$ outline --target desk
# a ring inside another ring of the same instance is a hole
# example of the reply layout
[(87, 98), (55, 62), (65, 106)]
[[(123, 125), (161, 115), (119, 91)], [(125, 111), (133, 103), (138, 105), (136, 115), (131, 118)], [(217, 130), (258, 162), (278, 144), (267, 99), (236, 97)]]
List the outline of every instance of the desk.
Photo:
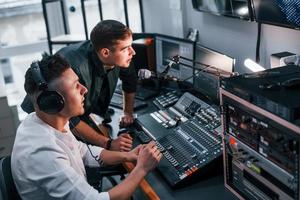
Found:
[[(196, 200), (203, 199), (208, 200), (212, 199), (212, 200), (216, 199), (217, 200), (222, 199), (231, 200), (238, 199), (234, 195), (227, 190), (224, 185), (223, 174), (222, 172), (214, 173), (214, 175), (204, 179), (201, 179), (196, 183), (180, 189), (172, 189), (166, 182), (162, 177), (156, 169), (146, 176), (146, 179), (156, 193), (161, 199), (174, 200), (188, 199), (189, 200), (198, 199)], [(115, 112), (116, 113), (112, 116), (112, 120), (111, 124), (113, 129), (113, 138), (116, 137), (119, 129), (118, 125), (119, 123), (119, 118), (122, 114), (121, 110), (114, 108)], [(138, 111), (138, 115), (150, 112), (154, 110), (155, 108), (151, 101), (148, 102), (148, 107)], [(135, 199), (147, 199), (145, 195), (139, 188), (134, 195)]]

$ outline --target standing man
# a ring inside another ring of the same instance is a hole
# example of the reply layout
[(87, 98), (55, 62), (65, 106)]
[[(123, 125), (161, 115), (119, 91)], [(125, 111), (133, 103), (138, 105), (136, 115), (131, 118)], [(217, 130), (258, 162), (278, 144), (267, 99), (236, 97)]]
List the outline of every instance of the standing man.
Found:
[[(74, 72), (66, 60), (57, 55), (44, 58), (40, 63), (33, 63), (26, 73), (24, 86), (28, 96), (33, 102), (35, 111), (28, 115), (18, 128), (12, 153), (11, 162), (12, 175), (20, 197), (25, 200), (63, 199), (67, 200), (80, 199), (97, 199), (110, 200), (129, 199), (145, 175), (157, 165), (162, 156), (153, 141), (143, 146), (139, 146), (128, 152), (119, 152), (106, 150), (102, 148), (85, 144), (76, 140), (74, 136), (71, 132), (68, 124), (71, 117), (84, 114), (84, 100), (87, 89), (79, 82), (79, 78)], [(119, 164), (117, 163), (136, 161), (136, 166), (131, 173), (127, 176), (125, 180), (107, 192), (99, 192), (89, 185), (86, 179), (86, 172), (84, 167), (86, 164), (96, 166), (100, 164)]]
[[(89, 113), (94, 113), (106, 118), (109, 104), (117, 84), (118, 78), (122, 80), (124, 107), (124, 114), (121, 118), (121, 125), (128, 125), (134, 122), (133, 113), (133, 106), (136, 87), (137, 79), (134, 67), (130, 65), (132, 58), (135, 54), (132, 44), (132, 33), (130, 29), (118, 21), (112, 20), (104, 20), (97, 24), (93, 29), (90, 36), (90, 41), (87, 41), (72, 45), (66, 47), (57, 52), (69, 62), (79, 78), (81, 83), (88, 89), (85, 100), (85, 113), (79, 117), (72, 119), (73, 128), (76, 128), (76, 134), (92, 144), (100, 146), (110, 150), (125, 151), (129, 151), (132, 146), (132, 139), (129, 134), (122, 134), (117, 139), (112, 140), (101, 135), (92, 128), (92, 123), (89, 118)], [(22, 108), (27, 112), (32, 112), (32, 109), (28, 109), (28, 100), (23, 103)]]

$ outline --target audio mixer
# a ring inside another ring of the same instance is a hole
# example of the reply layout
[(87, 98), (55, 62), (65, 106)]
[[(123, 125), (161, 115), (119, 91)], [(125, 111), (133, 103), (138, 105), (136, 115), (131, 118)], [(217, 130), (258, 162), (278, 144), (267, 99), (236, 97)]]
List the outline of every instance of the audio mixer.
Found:
[(220, 160), (222, 152), (222, 148), (220, 114), (216, 107), (211, 106), (189, 93), (185, 93), (177, 102), (174, 106), (172, 106), (165, 110), (160, 110), (147, 114), (143, 115), (138, 118), (138, 123), (143, 131), (138, 132), (137, 136), (142, 143), (147, 143), (153, 139), (159, 147), (163, 155), (163, 159), (159, 164), (157, 168), (169, 184), (173, 187), (181, 187), (205, 173), (205, 171)]

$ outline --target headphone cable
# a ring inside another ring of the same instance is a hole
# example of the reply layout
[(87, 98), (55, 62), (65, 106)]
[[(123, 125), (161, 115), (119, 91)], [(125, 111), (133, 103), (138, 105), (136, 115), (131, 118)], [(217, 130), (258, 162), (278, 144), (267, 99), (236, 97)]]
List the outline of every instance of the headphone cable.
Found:
[(81, 138), (79, 139), (81, 139), (83, 143), (85, 143), (88, 149), (88, 150), (93, 158), (95, 158), (93, 159), (101, 165), (103, 164), (103, 162), (100, 157), (101, 156), (97, 155), (95, 156), (92, 152), (90, 148), (88, 143), (87, 142), (82, 136), (76, 128), (71, 120), (69, 120), (69, 122), (73, 127), (72, 131), (70, 132), (74, 131), (77, 136)]

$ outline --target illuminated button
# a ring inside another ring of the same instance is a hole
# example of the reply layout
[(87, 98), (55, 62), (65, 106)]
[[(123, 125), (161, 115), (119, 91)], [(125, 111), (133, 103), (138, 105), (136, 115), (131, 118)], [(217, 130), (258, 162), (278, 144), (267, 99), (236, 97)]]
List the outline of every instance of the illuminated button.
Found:
[(232, 137), (230, 137), (229, 142), (229, 144), (233, 146), (237, 144), (236, 139)]

